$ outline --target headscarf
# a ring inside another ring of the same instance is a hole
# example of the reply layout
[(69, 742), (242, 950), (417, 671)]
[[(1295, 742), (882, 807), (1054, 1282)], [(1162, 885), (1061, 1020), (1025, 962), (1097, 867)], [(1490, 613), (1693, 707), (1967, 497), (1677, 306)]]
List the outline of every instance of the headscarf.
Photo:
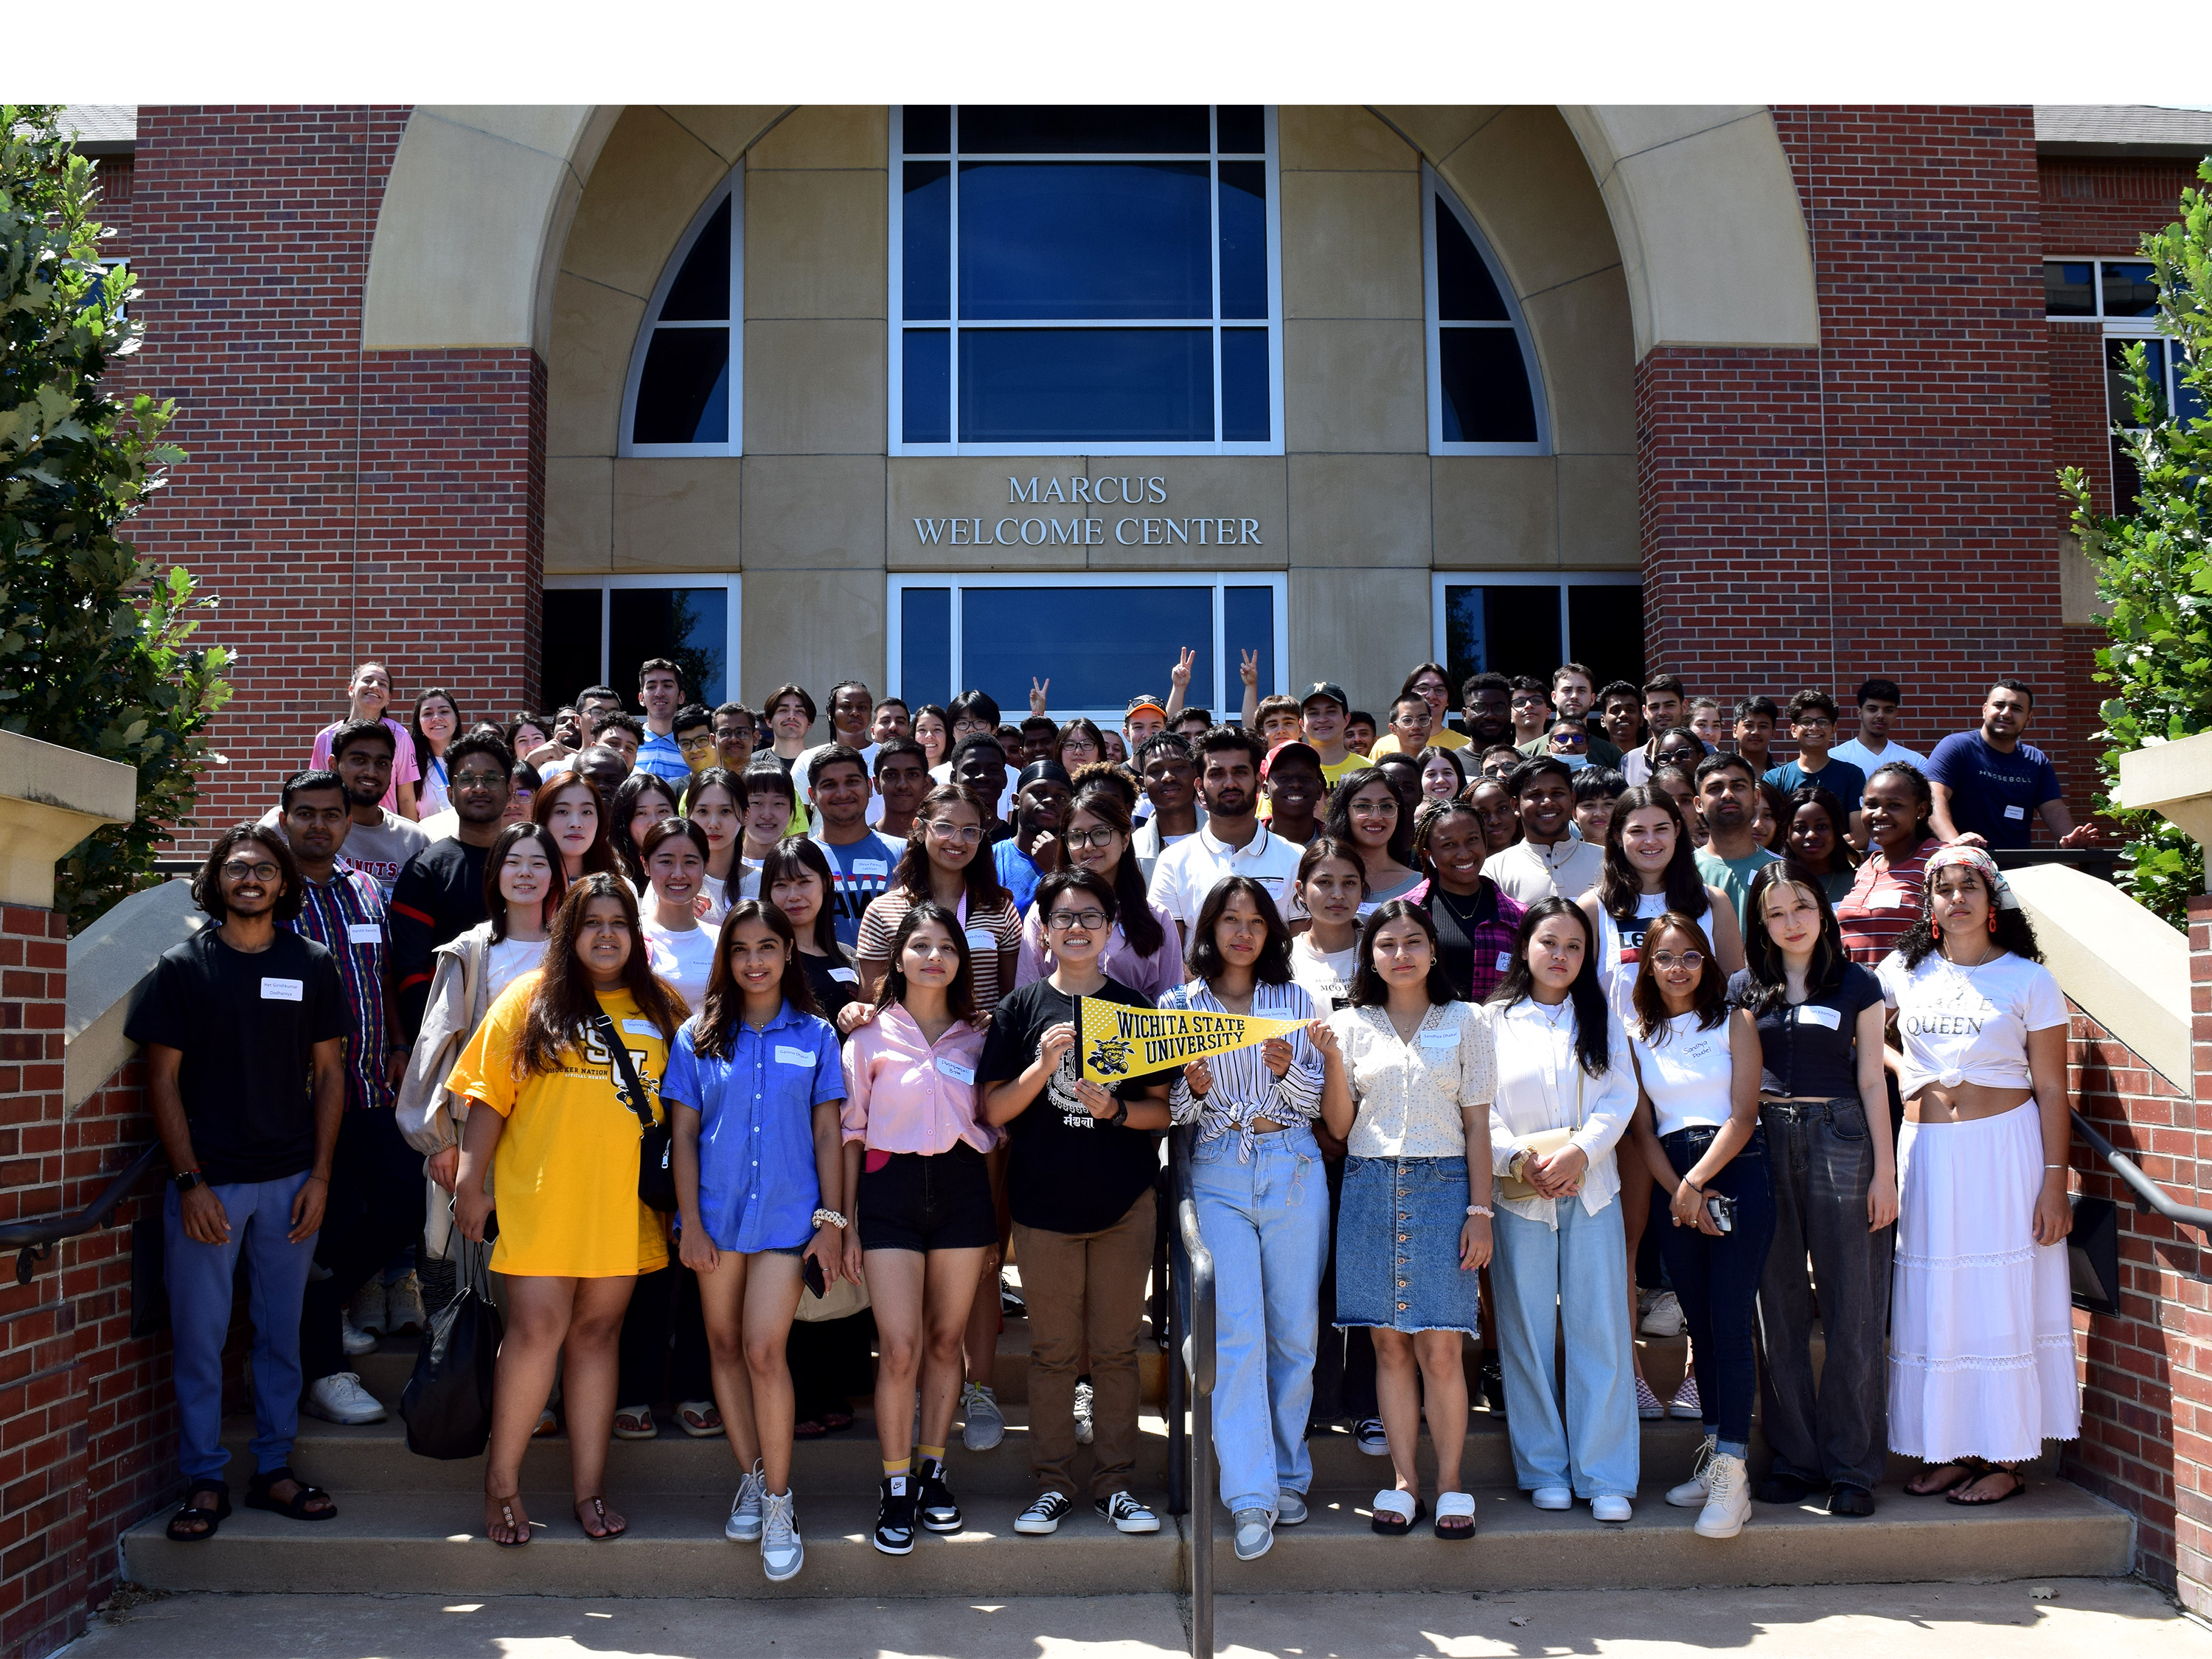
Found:
[(2021, 910), (2021, 902), (1990, 854), (1981, 848), (1964, 843), (1949, 843), (1930, 854), (1924, 867), (1924, 880), (1931, 892), (1936, 876), (1942, 868), (1960, 865), (1977, 872), (1991, 891), (1999, 909)]

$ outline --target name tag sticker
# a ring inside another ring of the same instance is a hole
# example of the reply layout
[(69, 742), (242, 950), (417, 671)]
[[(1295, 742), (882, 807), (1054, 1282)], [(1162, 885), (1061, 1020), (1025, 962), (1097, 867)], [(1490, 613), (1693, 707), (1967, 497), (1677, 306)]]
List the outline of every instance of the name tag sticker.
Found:
[(810, 1050), (779, 1044), (775, 1048), (775, 1060), (778, 1064), (810, 1066), (814, 1064), (815, 1055)]
[(622, 1021), (622, 1029), (625, 1034), (654, 1036), (659, 1036), (659, 1029), (649, 1020), (640, 1018), (626, 1018)]
[(1876, 890), (1869, 895), (1867, 903), (1868, 909), (1894, 909), (1903, 908), (1906, 896), (1901, 888)]
[(830, 968), (828, 972), (830, 977), (834, 981), (844, 983), (857, 984), (857, 971), (848, 967)]
[(348, 944), (356, 945), (377, 945), (383, 942), (384, 934), (382, 926), (377, 923), (351, 923), (347, 926)]
[(940, 1073), (961, 1084), (972, 1085), (975, 1083), (976, 1074), (973, 1068), (961, 1064), (949, 1058), (940, 1057), (935, 1062), (935, 1067)]
[(998, 948), (995, 936), (988, 929), (972, 927), (966, 930), (966, 940), (971, 951), (994, 951)]
[(1822, 1025), (1832, 1030), (1840, 1030), (1841, 1013), (1834, 1009), (1805, 1003), (1798, 1007), (1798, 1020), (1800, 1024)]
[(889, 875), (888, 863), (884, 860), (858, 859), (852, 861), (851, 871), (854, 876), (881, 878)]
[(1432, 1048), (1456, 1048), (1460, 1044), (1460, 1033), (1455, 1030), (1425, 1030), (1419, 1035), (1419, 1046)]
[(301, 979), (264, 976), (260, 981), (262, 1000), (295, 1002), (302, 1002), (304, 998), (304, 984)]
[(2008, 805), (2003, 809), (2003, 815), (2006, 818), (2016, 820), (2024, 819), (2026, 816), (2026, 811), (2023, 807), (2014, 805)]
[(1495, 964), (1495, 971), (1503, 973), (1510, 970), (1512, 963), (1512, 953), (1509, 951), (1501, 951), (1497, 955)]

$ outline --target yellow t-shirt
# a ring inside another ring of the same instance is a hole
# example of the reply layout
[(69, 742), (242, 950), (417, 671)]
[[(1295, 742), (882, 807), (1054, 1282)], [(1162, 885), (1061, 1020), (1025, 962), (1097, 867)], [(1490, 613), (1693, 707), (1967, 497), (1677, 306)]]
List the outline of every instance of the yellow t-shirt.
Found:
[(1351, 751), (1344, 761), (1332, 764), (1325, 763), (1321, 767), (1326, 786), (1332, 790), (1346, 775), (1353, 771), (1371, 766), (1374, 761), (1369, 757), (1363, 757), (1356, 751)]
[[(1429, 746), (1454, 750), (1469, 747), (1470, 738), (1459, 732), (1447, 728), (1431, 733), (1428, 741)], [(1370, 755), (1373, 758), (1400, 752), (1401, 746), (1395, 734), (1385, 732), (1371, 746)]]
[[(582, 1033), (556, 1073), (518, 1075), (518, 1057), (529, 1000), (542, 975), (532, 971), (519, 976), (492, 1005), (447, 1082), (449, 1090), (489, 1108), (507, 1121), (494, 1157), (493, 1182), (499, 1231), (489, 1267), (495, 1273), (531, 1276), (593, 1278), (632, 1276), (665, 1266), (670, 1255), (660, 1217), (637, 1199), (641, 1123), (614, 1091), (614, 1066), (594, 1033)], [(627, 990), (600, 995), (600, 1005), (621, 1032), (657, 1118), (666, 1121), (658, 1092), (668, 1059), (667, 1044)]]

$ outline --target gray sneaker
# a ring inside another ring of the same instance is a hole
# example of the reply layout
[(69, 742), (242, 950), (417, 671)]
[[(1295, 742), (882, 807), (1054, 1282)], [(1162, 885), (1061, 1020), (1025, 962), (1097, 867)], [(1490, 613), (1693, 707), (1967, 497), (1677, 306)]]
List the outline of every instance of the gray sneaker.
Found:
[(1257, 1508), (1237, 1510), (1233, 1517), (1234, 1552), (1237, 1559), (1243, 1561), (1255, 1560), (1264, 1555), (1271, 1549), (1273, 1540), (1272, 1522), (1267, 1510)]
[(991, 1388), (969, 1382), (964, 1386), (960, 1404), (963, 1419), (963, 1443), (971, 1452), (987, 1451), (998, 1446), (1005, 1438), (1006, 1421)]
[(1074, 1391), (1073, 1413), (1075, 1427), (1075, 1437), (1079, 1444), (1091, 1444), (1094, 1437), (1093, 1405), (1095, 1397), (1093, 1385), (1086, 1382), (1079, 1382)]
[(732, 1541), (748, 1542), (758, 1540), (763, 1537), (765, 1479), (763, 1465), (757, 1461), (752, 1469), (743, 1475), (725, 1529), (726, 1538)]
[(1304, 1523), (1309, 1517), (1309, 1510), (1304, 1495), (1294, 1492), (1283, 1491), (1279, 1493), (1276, 1525), (1294, 1526)]
[(781, 1583), (797, 1575), (804, 1562), (803, 1541), (795, 1524), (794, 1494), (788, 1490), (781, 1495), (764, 1494), (762, 1500), (763, 1521), (761, 1551), (765, 1576), (769, 1582)]

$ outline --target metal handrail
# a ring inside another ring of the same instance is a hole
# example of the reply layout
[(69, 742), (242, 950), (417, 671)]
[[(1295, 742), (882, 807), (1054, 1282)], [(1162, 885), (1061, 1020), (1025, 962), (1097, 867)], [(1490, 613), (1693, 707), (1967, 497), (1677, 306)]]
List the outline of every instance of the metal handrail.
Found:
[(2138, 1212), (2152, 1212), (2175, 1224), (2196, 1228), (2212, 1243), (2212, 1211), (2180, 1204), (2146, 1175), (2130, 1156), (2119, 1151), (2078, 1110), (2071, 1111), (2073, 1127), (2134, 1194)]
[(28, 1284), (35, 1273), (35, 1264), (51, 1256), (54, 1243), (107, 1225), (120, 1202), (164, 1153), (158, 1140), (142, 1150), (89, 1206), (75, 1214), (59, 1214), (0, 1226), (0, 1251), (16, 1249), (15, 1282), (20, 1285)]
[[(1189, 1516), (1192, 1659), (1212, 1659), (1214, 1650), (1213, 1526), (1214, 1455), (1212, 1436), (1212, 1397), (1216, 1383), (1216, 1292), (1213, 1261), (1200, 1228), (1188, 1157), (1188, 1129), (1175, 1136), (1171, 1160), (1176, 1219), (1173, 1256), (1181, 1285), (1171, 1303), (1178, 1322), (1169, 1401), (1170, 1511)], [(1188, 1462), (1184, 1454), (1182, 1423), (1186, 1401), (1189, 1413)]]

